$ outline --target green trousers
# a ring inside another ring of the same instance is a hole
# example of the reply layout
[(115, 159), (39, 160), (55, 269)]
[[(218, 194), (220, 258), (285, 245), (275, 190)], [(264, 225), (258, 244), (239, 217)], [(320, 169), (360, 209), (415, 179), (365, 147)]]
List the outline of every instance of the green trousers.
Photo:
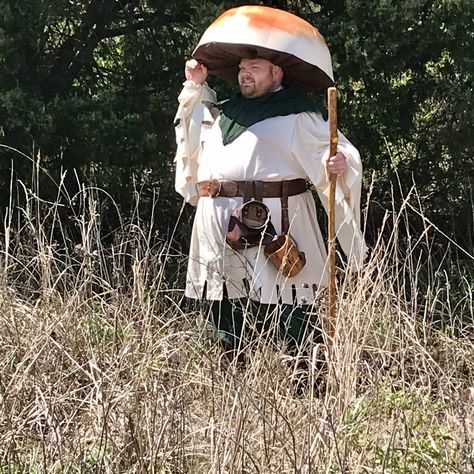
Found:
[(311, 311), (312, 305), (295, 306), (288, 304), (261, 304), (246, 298), (229, 300), (225, 291), (223, 301), (214, 301), (211, 305), (211, 311), (212, 321), (217, 331), (219, 339), (228, 347), (235, 349), (242, 348), (258, 340), (273, 344), (283, 342), (290, 349), (298, 350), (302, 348), (307, 338), (311, 337), (311, 343), (322, 342), (322, 335), (317, 323), (317, 319)]

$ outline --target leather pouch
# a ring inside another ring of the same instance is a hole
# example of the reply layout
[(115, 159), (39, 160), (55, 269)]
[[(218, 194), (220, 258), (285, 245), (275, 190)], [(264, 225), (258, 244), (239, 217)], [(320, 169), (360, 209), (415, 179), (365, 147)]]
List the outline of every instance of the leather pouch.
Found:
[(286, 234), (287, 235), (281, 235), (267, 245), (265, 247), (264, 253), (277, 269), (286, 277), (295, 277), (302, 269), (306, 263), (306, 258), (304, 252), (299, 251), (295, 241), (290, 235)]

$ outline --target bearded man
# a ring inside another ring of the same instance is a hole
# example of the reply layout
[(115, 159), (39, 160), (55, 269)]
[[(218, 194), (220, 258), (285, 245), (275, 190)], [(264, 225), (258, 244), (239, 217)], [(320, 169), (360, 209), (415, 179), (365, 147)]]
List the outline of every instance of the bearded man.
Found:
[[(310, 330), (311, 308), (321, 290), (327, 286), (326, 249), (317, 220), (315, 201), (306, 183), (312, 183), (325, 207), (330, 172), (338, 175), (336, 218), (339, 242), (350, 259), (360, 260), (365, 248), (359, 228), (359, 203), (362, 169), (359, 153), (344, 136), (339, 134), (338, 154), (330, 157), (328, 125), (319, 107), (305, 95), (291, 88), (283, 87), (284, 72), (281, 67), (264, 58), (250, 55), (239, 62), (238, 80), (241, 96), (217, 104), (216, 95), (206, 83), (208, 72), (204, 65), (193, 59), (186, 62), (184, 87), (179, 97), (179, 107), (176, 117), (176, 190), (190, 203), (197, 206), (191, 239), (185, 296), (196, 299), (204, 298), (210, 301), (212, 320), (226, 348), (237, 352), (252, 339), (249, 334), (260, 337), (276, 331), (288, 345), (297, 349), (301, 348), (305, 334)], [(271, 233), (266, 226), (258, 243), (245, 241), (237, 246), (229, 238), (230, 227), (242, 218), (242, 205), (251, 202), (258, 204), (271, 226)], [(285, 272), (272, 262), (272, 255), (264, 250), (281, 235), (290, 237), (301, 258), (297, 272)]]

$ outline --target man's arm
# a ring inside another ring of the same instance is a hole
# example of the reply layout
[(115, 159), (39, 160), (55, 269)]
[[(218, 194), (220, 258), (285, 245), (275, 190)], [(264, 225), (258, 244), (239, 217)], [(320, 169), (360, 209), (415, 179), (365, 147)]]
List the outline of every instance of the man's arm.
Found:
[(336, 189), (336, 230), (338, 239), (346, 255), (351, 255), (351, 260), (357, 268), (361, 263), (366, 252), (366, 247), (360, 229), (360, 196), (362, 180), (362, 165), (358, 150), (339, 132), (338, 153), (333, 157), (329, 157), (329, 135), (328, 124), (320, 115), (313, 113), (304, 113), (299, 116), (292, 143), (292, 155), (301, 165), (316, 188), (323, 206), (327, 209), (328, 202), (329, 172), (338, 174)]
[(197, 175), (197, 160), (201, 147), (202, 139), (201, 135), (203, 128), (212, 126), (214, 119), (210, 109), (217, 101), (216, 94), (205, 82), (207, 75), (207, 68), (203, 65), (194, 60), (186, 61), (185, 70), (186, 80), (183, 85), (183, 89), (178, 98), (179, 106), (175, 118), (175, 131), (177, 148), (175, 158), (176, 173), (175, 178), (175, 190), (183, 196), (185, 200), (191, 204), (196, 205), (198, 198), (195, 186)]

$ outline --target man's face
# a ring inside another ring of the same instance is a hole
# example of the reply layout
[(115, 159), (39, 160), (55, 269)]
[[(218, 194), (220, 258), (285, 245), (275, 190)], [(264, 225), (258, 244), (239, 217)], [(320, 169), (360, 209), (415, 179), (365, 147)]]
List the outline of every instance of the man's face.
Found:
[(280, 68), (269, 61), (261, 58), (251, 59), (245, 58), (240, 61), (238, 79), (241, 92), (244, 97), (251, 98), (259, 97), (276, 89), (281, 85), (282, 76), (283, 74)]

